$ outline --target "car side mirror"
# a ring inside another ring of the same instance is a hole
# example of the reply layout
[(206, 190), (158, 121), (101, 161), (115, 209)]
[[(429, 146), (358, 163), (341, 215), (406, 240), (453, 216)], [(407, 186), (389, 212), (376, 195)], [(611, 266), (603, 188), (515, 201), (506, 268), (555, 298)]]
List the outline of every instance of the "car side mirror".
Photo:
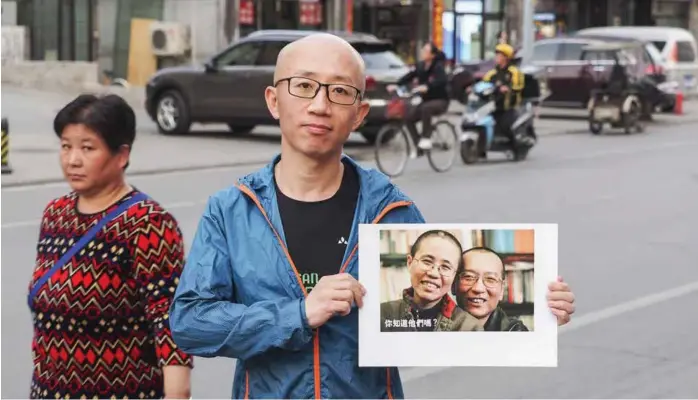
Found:
[(216, 71), (216, 68), (212, 61), (207, 61), (204, 65), (206, 73), (207, 72), (212, 72)]

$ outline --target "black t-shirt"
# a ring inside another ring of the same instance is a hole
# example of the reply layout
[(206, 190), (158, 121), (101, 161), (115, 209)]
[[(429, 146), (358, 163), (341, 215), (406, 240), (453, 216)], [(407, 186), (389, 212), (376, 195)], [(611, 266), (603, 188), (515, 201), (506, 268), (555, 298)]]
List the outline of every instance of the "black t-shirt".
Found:
[(288, 250), (296, 266), (307, 291), (310, 292), (320, 278), (326, 275), (333, 275), (339, 273), (346, 250), (353, 222), (355, 210), (359, 192), (359, 183), (357, 173), (351, 165), (345, 163), (343, 177), (339, 190), (331, 198), (316, 202), (305, 202), (292, 199), (284, 195), (275, 184), (278, 204)]

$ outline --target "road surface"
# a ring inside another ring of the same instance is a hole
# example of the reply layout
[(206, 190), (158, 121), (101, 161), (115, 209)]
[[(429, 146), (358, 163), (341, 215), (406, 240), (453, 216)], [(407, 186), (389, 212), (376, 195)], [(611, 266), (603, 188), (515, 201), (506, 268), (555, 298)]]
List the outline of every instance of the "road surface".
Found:
[[(449, 173), (437, 174), (429, 170), (425, 159), (416, 160), (396, 183), (416, 201), (430, 222), (547, 222), (560, 224), (559, 271), (572, 286), (578, 298), (578, 311), (572, 323), (560, 333), (558, 369), (490, 368), (401, 369), (406, 395), (410, 398), (695, 398), (698, 394), (698, 247), (696, 243), (698, 215), (698, 125), (680, 127), (654, 127), (647, 133), (633, 136), (574, 134), (545, 138), (525, 163), (496, 162), (468, 167), (459, 164)], [(2, 371), (3, 397), (22, 398), (27, 397), (31, 370), (30, 353), (31, 328), (26, 303), (27, 285), (33, 266), (38, 219), (45, 202), (67, 190), (61, 183), (44, 186), (2, 189), (2, 351), (5, 367)], [(189, 244), (208, 195), (230, 184), (253, 167), (247, 167), (135, 177), (130, 181), (168, 207), (177, 216)], [(196, 398), (229, 398), (231, 390), (233, 359), (198, 359), (194, 372), (193, 393)], [(405, 351), (432, 351), (431, 342), (425, 341)]]

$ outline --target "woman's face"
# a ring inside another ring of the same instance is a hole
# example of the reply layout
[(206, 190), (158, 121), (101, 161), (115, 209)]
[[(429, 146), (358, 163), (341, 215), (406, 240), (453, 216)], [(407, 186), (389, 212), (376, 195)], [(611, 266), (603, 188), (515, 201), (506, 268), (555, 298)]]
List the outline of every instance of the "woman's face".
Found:
[(461, 256), (459, 247), (448, 238), (436, 236), (431, 236), (422, 240), (414, 257), (408, 256), (409, 271), (411, 276), (411, 285), (414, 290), (414, 302), (424, 308), (429, 308), (435, 305), (450, 291)]
[(118, 153), (112, 153), (103, 139), (96, 133), (84, 125), (80, 124), (73, 124), (65, 127), (61, 136), (61, 143), (60, 160), (63, 173), (65, 178), (73, 190), (81, 194), (89, 194), (97, 192), (115, 180), (123, 178), (124, 169), (128, 161), (129, 150), (124, 146)]
[(427, 43), (421, 48), (420, 57), (423, 61), (431, 61), (434, 57), (432, 53), (430, 44)]

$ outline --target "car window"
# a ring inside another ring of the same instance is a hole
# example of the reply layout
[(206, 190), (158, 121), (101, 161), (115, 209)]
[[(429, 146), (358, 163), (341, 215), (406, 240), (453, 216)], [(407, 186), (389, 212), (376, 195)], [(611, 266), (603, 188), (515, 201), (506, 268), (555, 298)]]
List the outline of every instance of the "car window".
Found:
[(587, 45), (584, 43), (563, 43), (562, 46), (559, 58), (559, 60), (564, 61), (576, 61), (580, 60), (582, 54), (583, 48)]
[(215, 62), (217, 67), (234, 66), (251, 66), (255, 64), (262, 49), (262, 42), (245, 42), (233, 46), (219, 56)]
[(556, 60), (559, 47), (559, 43), (538, 43), (534, 45), (532, 58), (531, 62), (548, 62)]
[(257, 59), (257, 65), (264, 66), (275, 66), (279, 54), (282, 48), (284, 48), (290, 42), (284, 41), (269, 41), (264, 43), (264, 45)]
[(579, 58), (583, 61), (589, 62), (593, 65), (611, 65), (615, 64), (616, 56), (615, 52), (611, 51), (583, 51)]
[(656, 48), (659, 52), (662, 52), (666, 44), (666, 41), (652, 41), (652, 43)]
[(390, 45), (384, 44), (354, 44), (355, 49), (359, 52), (363, 59), (367, 69), (383, 69), (406, 68), (406, 65), (402, 59), (395, 53)]
[(647, 53), (650, 58), (651, 63), (656, 64), (661, 64), (663, 59), (663, 57), (660, 52), (653, 44), (648, 44), (644, 47)]
[(689, 41), (678, 41), (677, 44), (677, 62), (695, 62), (695, 54), (692, 43)]

